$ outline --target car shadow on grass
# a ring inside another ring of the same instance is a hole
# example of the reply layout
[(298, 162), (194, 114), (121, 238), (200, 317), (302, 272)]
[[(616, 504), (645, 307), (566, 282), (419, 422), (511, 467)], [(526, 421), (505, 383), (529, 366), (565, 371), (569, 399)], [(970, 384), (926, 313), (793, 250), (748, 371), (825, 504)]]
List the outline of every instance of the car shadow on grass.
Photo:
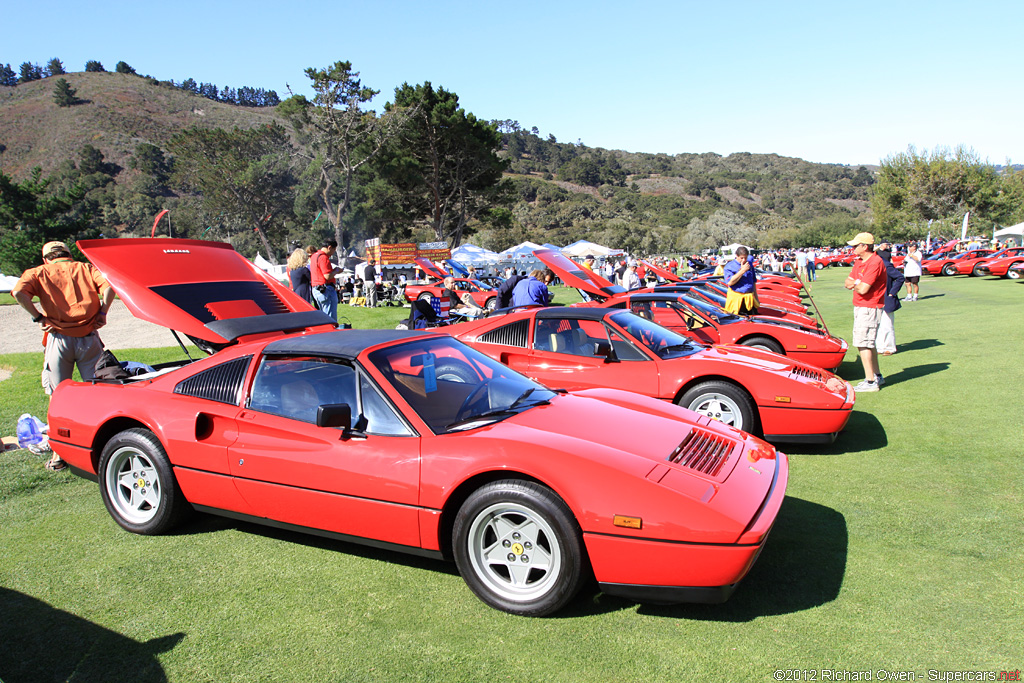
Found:
[(825, 445), (803, 444), (788, 444), (784, 443), (776, 444), (777, 449), (790, 455), (812, 454), (819, 455), (835, 455), (878, 450), (888, 445), (887, 435), (884, 427), (874, 414), (855, 408), (846, 426), (833, 443)]
[(0, 679), (6, 682), (71, 680), (146, 683), (156, 683), (168, 680), (156, 656), (175, 648), (186, 636), (181, 632), (139, 642), (87, 620), (54, 607), (34, 597), (0, 586), (0, 648)]
[(662, 606), (638, 603), (602, 594), (585, 593), (555, 617), (577, 617), (589, 614), (636, 608), (639, 613), (662, 617), (727, 622), (747, 622), (759, 617), (799, 612), (829, 603), (838, 597), (844, 578), (848, 552), (848, 532), (845, 518), (837, 511), (819, 504), (793, 497), (786, 497), (765, 547), (750, 572), (726, 603), (714, 605), (676, 605)]
[(373, 560), (444, 573), (458, 575), (455, 563), (405, 552), (399, 549), (377, 547), (328, 535), (318, 535), (317, 530), (311, 529), (307, 532), (236, 519), (220, 515), (196, 513), (187, 524), (184, 524), (166, 535), (184, 535), (214, 533), (231, 529), (237, 530), (243, 533), (255, 534), (281, 541)]

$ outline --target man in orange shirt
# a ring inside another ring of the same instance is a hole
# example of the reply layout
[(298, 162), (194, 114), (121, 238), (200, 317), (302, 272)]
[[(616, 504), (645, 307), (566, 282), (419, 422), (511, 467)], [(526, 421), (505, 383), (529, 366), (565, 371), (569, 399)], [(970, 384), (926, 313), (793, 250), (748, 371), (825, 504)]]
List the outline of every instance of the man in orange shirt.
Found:
[(874, 238), (872, 234), (864, 232), (857, 235), (848, 245), (853, 246), (856, 257), (850, 276), (845, 279), (845, 288), (853, 291), (854, 318), (853, 337), (853, 345), (857, 347), (865, 373), (865, 380), (853, 387), (858, 393), (878, 391), (884, 383), (884, 379), (880, 372), (875, 344), (878, 328), (884, 312), (884, 298), (887, 284), (885, 263), (874, 251)]
[[(43, 265), (26, 271), (11, 292), (18, 302), (30, 315), (33, 323), (40, 325), (45, 335), (44, 368), (42, 374), (42, 385), (47, 394), (51, 394), (62, 381), (72, 378), (76, 363), (83, 381), (93, 379), (95, 366), (103, 352), (103, 345), (96, 331), (106, 324), (106, 315), (114, 299), (114, 292), (100, 272), (92, 264), (73, 261), (65, 243), (53, 241), (42, 247)], [(64, 465), (58, 456), (47, 464), (48, 469), (62, 469)], [(33, 297), (38, 297), (42, 311), (37, 310)]]

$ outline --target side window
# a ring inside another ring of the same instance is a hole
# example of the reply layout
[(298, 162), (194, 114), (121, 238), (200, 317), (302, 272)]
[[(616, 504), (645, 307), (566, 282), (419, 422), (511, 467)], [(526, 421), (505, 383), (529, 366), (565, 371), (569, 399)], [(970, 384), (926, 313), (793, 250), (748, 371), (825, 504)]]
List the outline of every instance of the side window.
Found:
[(396, 413), (389, 402), (384, 398), (373, 384), (364, 375), (360, 374), (360, 392), (362, 400), (362, 414), (366, 421), (365, 431), (370, 434), (392, 436), (412, 436), (413, 432)]
[(647, 356), (630, 342), (613, 330), (610, 332), (610, 336), (613, 348), (617, 357), (621, 361), (644, 361), (649, 360)]
[(538, 319), (535, 331), (534, 344), (535, 349), (557, 353), (589, 357), (596, 357), (598, 344), (608, 344), (608, 337), (603, 324), (600, 320), (572, 319)]
[(315, 424), (318, 406), (322, 404), (348, 403), (356, 414), (357, 399), (355, 370), (351, 367), (320, 358), (267, 358), (262, 361), (255, 377), (249, 403), (250, 409)]

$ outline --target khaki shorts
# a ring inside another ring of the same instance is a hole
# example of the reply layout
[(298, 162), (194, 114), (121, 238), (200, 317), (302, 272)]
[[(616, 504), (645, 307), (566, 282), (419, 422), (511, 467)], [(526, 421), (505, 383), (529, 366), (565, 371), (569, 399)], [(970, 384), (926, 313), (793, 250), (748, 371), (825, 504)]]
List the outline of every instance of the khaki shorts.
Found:
[(41, 377), (42, 386), (46, 394), (51, 394), (62, 381), (72, 378), (76, 364), (84, 382), (93, 379), (95, 366), (103, 352), (104, 346), (97, 333), (93, 332), (84, 337), (72, 337), (53, 332), (49, 332), (44, 353), (44, 365)]
[(852, 345), (858, 348), (874, 348), (877, 332), (884, 309), (854, 306), (854, 313), (853, 338)]

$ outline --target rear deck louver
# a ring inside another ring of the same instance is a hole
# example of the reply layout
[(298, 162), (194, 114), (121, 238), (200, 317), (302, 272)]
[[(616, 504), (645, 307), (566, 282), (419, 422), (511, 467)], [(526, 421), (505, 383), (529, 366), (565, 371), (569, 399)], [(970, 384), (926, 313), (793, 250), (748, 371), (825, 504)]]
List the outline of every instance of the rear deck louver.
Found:
[(735, 441), (695, 428), (690, 433), (673, 452), (669, 458), (670, 461), (710, 476), (716, 476), (728, 458), (735, 446)]
[(238, 406), (241, 385), (245, 377), (252, 356), (246, 356), (221, 364), (197, 374), (176, 384), (175, 393)]

